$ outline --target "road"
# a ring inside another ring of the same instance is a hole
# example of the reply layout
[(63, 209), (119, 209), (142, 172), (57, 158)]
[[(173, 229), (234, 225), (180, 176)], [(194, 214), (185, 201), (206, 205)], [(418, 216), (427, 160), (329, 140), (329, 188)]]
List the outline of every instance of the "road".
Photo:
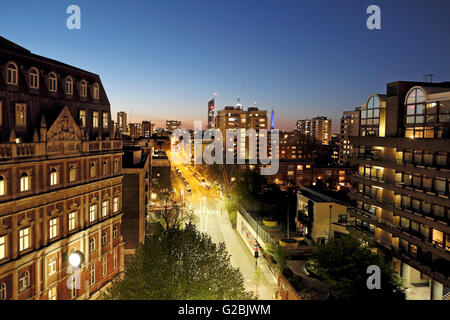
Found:
[(255, 261), (254, 257), (237, 232), (232, 227), (226, 211), (223, 207), (223, 203), (217, 190), (206, 190), (200, 183), (187, 166), (182, 165), (176, 155), (172, 155), (168, 154), (173, 166), (179, 168), (182, 174), (188, 182), (191, 188), (192, 192), (190, 196), (186, 195), (186, 191), (183, 191), (183, 197), (179, 191), (185, 188), (180, 179), (174, 179), (179, 182), (174, 184), (177, 195), (180, 199), (183, 198), (187, 206), (192, 208), (196, 216), (195, 223), (200, 230), (210, 235), (213, 241), (216, 243), (224, 242), (231, 257), (231, 262), (233, 266), (239, 268), (244, 277), (245, 285), (246, 289), (257, 293), (259, 299), (268, 300), (274, 299), (274, 294), (277, 289), (277, 283), (275, 278), (268, 268), (262, 256), (258, 260), (258, 269), (255, 268)]

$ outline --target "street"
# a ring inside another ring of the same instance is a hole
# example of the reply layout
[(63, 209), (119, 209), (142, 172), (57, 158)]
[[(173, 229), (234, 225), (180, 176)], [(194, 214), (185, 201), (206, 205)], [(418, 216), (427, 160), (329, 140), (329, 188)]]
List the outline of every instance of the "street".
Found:
[[(189, 184), (192, 191), (190, 197), (186, 193), (185, 187), (180, 179), (174, 179), (174, 187), (176, 190), (177, 197), (184, 197), (187, 206), (192, 208), (197, 218), (195, 222), (200, 231), (204, 232), (211, 236), (212, 240), (216, 243), (224, 242), (231, 257), (232, 266), (239, 268), (244, 277), (245, 285), (246, 289), (252, 291), (257, 294), (259, 299), (269, 300), (274, 298), (274, 294), (277, 289), (277, 283), (275, 278), (268, 269), (267, 265), (261, 256), (258, 260), (258, 269), (255, 268), (255, 259), (235, 229), (233, 229), (227, 213), (223, 206), (219, 193), (213, 188), (207, 191), (188, 168), (183, 165), (176, 155), (168, 153), (169, 157), (173, 166), (179, 169)], [(181, 190), (183, 190), (183, 196), (181, 196)]]

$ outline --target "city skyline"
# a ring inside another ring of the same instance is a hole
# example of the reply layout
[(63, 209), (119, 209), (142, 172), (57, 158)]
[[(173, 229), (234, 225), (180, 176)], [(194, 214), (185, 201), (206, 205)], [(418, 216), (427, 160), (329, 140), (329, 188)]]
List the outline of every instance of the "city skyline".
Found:
[[(32, 52), (98, 73), (108, 89), (112, 112), (126, 111), (130, 117), (129, 122), (152, 121), (160, 128), (166, 119), (180, 119), (187, 128), (193, 126), (193, 120), (202, 120), (206, 126), (206, 105), (216, 91), (216, 110), (236, 103), (244, 81), (246, 85), (241, 97), (243, 106), (252, 106), (255, 101), (264, 110), (275, 110), (277, 125), (281, 130), (293, 130), (296, 120), (325, 115), (333, 121), (333, 133), (337, 132), (341, 113), (364, 103), (370, 94), (382, 92), (385, 83), (399, 80), (422, 81), (423, 74), (434, 73), (434, 82), (444, 81), (450, 77), (450, 62), (444, 57), (450, 48), (450, 43), (438, 40), (450, 26), (445, 14), (450, 7), (447, 1), (435, 1), (431, 4), (415, 1), (380, 2), (381, 14), (381, 30), (367, 30), (366, 25), (368, 1), (318, 4), (286, 1), (280, 5), (264, 1), (236, 3), (201, 1), (193, 3), (174, 2), (159, 4), (137, 1), (134, 6), (125, 6), (115, 2), (95, 2), (79, 1), (82, 20), (81, 30), (68, 30), (65, 24), (68, 1), (39, 3), (20, 1), (3, 5), (8, 15), (1, 20), (2, 36), (27, 48), (32, 48)], [(29, 10), (19, 10), (25, 3)], [(420, 44), (409, 47), (415, 40)], [(422, 19), (428, 15), (434, 19)], [(22, 23), (12, 23), (20, 19)]]

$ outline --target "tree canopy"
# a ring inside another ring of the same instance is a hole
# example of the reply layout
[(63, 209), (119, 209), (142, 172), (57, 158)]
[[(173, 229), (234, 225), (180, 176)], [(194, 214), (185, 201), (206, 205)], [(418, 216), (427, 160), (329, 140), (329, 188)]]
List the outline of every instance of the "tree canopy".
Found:
[[(401, 287), (401, 280), (389, 264), (385, 262), (384, 257), (378, 253), (374, 253), (367, 247), (363, 246), (361, 241), (351, 236), (343, 236), (331, 241), (327, 244), (318, 248), (313, 255), (312, 262), (316, 273), (323, 278), (328, 287), (331, 299), (347, 300), (360, 299), (384, 299), (405, 300), (405, 294)], [(367, 280), (371, 274), (366, 273), (369, 265), (376, 265), (380, 268), (381, 274), (381, 289), (368, 289)]]
[(115, 280), (104, 298), (116, 300), (209, 300), (250, 299), (254, 298), (253, 293), (245, 291), (243, 277), (239, 270), (231, 265), (230, 257), (225, 248), (225, 243), (215, 244), (208, 235), (197, 230), (194, 225), (189, 223), (184, 229), (172, 228), (163, 230), (149, 238), (148, 242), (140, 247), (125, 268), (123, 280)]

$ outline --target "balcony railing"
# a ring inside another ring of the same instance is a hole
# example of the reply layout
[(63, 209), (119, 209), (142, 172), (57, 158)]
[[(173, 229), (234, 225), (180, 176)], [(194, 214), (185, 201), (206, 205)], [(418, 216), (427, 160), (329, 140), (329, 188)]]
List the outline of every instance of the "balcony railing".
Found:
[[(27, 143), (6, 143), (0, 144), (0, 160), (10, 160), (14, 159), (35, 157), (44, 156), (50, 153), (51, 147), (55, 145), (68, 145), (68, 148), (56, 149), (63, 153), (67, 150), (71, 152), (95, 152), (119, 150), (122, 150), (122, 140), (100, 140), (98, 141), (84, 141), (80, 142), (76, 141), (51, 141)], [(74, 144), (78, 144), (78, 148), (70, 148)]]

